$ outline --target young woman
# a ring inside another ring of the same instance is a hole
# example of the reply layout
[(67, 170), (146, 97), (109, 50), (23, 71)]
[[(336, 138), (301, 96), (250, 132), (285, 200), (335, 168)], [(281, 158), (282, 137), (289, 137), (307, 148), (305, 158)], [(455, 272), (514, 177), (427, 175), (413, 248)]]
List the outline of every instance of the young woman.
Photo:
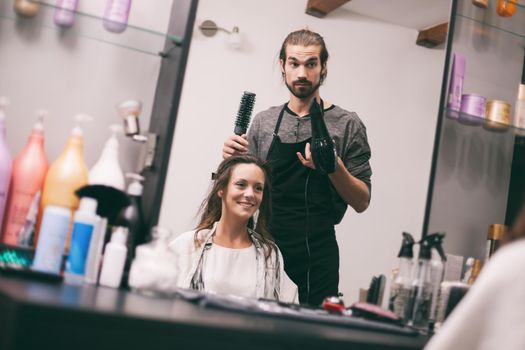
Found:
[[(282, 256), (270, 235), (267, 226), (271, 210), (270, 185), (268, 181), (268, 170), (266, 165), (256, 157), (245, 155), (228, 158), (220, 164), (214, 178), (213, 186), (208, 196), (202, 204), (200, 221), (195, 230), (183, 233), (170, 243), (170, 248), (176, 253), (179, 275), (177, 285), (180, 287), (209, 292), (255, 298), (265, 298), (288, 302), (295, 302), (297, 293), (297, 288), (284, 272)], [(255, 230), (250, 229), (248, 223), (258, 210)]]

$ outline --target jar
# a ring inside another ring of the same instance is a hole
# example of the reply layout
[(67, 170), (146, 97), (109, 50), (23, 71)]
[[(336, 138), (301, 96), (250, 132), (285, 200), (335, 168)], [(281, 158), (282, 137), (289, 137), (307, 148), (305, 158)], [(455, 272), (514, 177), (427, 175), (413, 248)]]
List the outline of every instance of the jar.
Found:
[(465, 124), (474, 125), (478, 125), (482, 124), (485, 113), (486, 98), (480, 95), (476, 94), (463, 94), (461, 100), (461, 105), (459, 117), (459, 121)]
[(488, 102), (487, 103), (486, 112), (485, 117), (484, 128), (494, 131), (505, 131), (508, 129), (510, 122), (510, 112), (511, 106), (508, 102), (500, 100), (493, 100)]

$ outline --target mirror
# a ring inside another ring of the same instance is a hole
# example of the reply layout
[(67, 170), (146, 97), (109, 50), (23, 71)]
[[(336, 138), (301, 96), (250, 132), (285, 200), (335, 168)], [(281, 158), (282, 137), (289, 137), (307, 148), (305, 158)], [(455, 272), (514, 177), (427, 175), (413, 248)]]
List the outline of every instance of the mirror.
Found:
[[(306, 26), (324, 36), (329, 54), (327, 78), (320, 90), (322, 98), (345, 109), (356, 112), (367, 127), (368, 140), (371, 147), (372, 190), (370, 207), (363, 213), (357, 214), (350, 208), (336, 229), (340, 255), (340, 288), (346, 302), (356, 302), (359, 288), (367, 288), (372, 275), (383, 274), (389, 279), (396, 262), (402, 231), (407, 231), (419, 238), (423, 221), (445, 57), (444, 45), (430, 50), (414, 44), (419, 29), (448, 21), (451, 1), (387, 1), (353, 0), (322, 19), (305, 14), (306, 0), (285, 1), (271, 0), (261, 2), (237, 0), (200, 0), (185, 77), (159, 223), (180, 234), (195, 227), (197, 210), (209, 187), (211, 175), (221, 160), (221, 151), (224, 140), (233, 133), (233, 125), (242, 93), (247, 90), (257, 94), (254, 113), (282, 104), (288, 100), (288, 91), (282, 81), (278, 61), (280, 45), (288, 33)], [(202, 35), (197, 26), (205, 20), (213, 20), (218, 26), (230, 30), (238, 26), (241, 39), (241, 47), (235, 50), (228, 43), (228, 34), (220, 30), (213, 38)], [(443, 19), (424, 24), (418, 21), (426, 14), (440, 13)]]

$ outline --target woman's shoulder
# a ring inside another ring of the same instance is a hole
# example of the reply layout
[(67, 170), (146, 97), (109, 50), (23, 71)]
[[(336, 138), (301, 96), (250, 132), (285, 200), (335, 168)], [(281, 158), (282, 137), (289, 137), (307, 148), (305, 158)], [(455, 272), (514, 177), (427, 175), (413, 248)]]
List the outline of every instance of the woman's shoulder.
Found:
[(170, 241), (169, 246), (171, 250), (177, 251), (186, 250), (190, 247), (195, 247), (197, 243), (203, 243), (206, 239), (209, 233), (210, 229), (203, 229), (198, 231), (194, 230), (187, 231), (180, 234)]
[(525, 265), (525, 239), (517, 241), (500, 248), (490, 260), (485, 269), (491, 272), (496, 278), (508, 278), (513, 279), (521, 276), (521, 269), (518, 267)]

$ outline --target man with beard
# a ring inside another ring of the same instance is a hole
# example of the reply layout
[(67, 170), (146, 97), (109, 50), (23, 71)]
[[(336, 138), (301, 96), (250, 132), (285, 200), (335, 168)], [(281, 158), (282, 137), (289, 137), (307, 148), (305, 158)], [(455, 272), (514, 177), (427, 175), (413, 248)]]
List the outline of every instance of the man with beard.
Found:
[[(320, 98), (319, 88), (327, 76), (328, 52), (323, 38), (317, 33), (305, 29), (290, 33), (284, 41), (280, 51), (280, 66), (284, 81), (290, 92), (289, 101), (283, 105), (272, 107), (257, 114), (247, 135), (238, 136), (234, 135), (224, 142), (223, 158), (238, 154), (250, 153), (271, 162), (272, 214), (270, 222), (270, 230), (284, 257), (285, 270), (291, 279), (299, 286), (299, 302), (319, 306), (325, 297), (338, 294), (339, 272), (339, 255), (334, 226), (342, 220), (348, 204), (357, 212), (363, 212), (369, 205), (371, 187), (370, 148), (367, 141), (366, 128), (355, 112), (349, 112)], [(324, 120), (328, 130), (335, 143), (338, 157), (336, 171), (328, 176), (316, 170), (310, 151), (311, 127), (309, 108), (313, 98), (317, 99), (324, 111)]]

